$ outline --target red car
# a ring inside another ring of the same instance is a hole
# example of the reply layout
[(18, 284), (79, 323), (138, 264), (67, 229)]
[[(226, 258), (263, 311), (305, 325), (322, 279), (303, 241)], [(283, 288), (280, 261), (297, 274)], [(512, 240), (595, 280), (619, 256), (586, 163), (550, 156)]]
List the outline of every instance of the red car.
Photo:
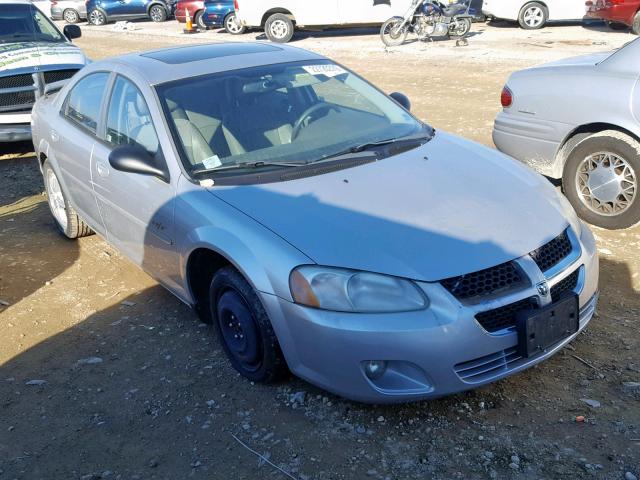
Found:
[(186, 22), (187, 11), (192, 21), (199, 29), (206, 30), (207, 28), (224, 27), (230, 33), (236, 35), (244, 33), (245, 27), (236, 22), (234, 0), (178, 0), (175, 12), (175, 18), (182, 23)]
[(640, 0), (591, 0), (586, 2), (587, 9), (587, 17), (605, 20), (612, 28), (617, 29), (622, 26), (631, 27), (634, 34), (640, 35)]

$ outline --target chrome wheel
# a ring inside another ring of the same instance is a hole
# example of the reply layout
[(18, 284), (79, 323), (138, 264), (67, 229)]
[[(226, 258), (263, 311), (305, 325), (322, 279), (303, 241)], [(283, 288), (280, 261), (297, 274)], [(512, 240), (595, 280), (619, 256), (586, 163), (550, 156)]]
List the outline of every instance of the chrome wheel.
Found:
[(165, 16), (164, 12), (161, 7), (157, 6), (153, 6), (155, 7), (152, 7), (149, 13), (151, 19), (155, 22), (161, 22), (165, 20)]
[(635, 172), (629, 162), (619, 155), (608, 152), (599, 152), (586, 157), (580, 164), (576, 173), (576, 188), (580, 199), (585, 206), (597, 214), (607, 216), (614, 216), (622, 214), (632, 205), (637, 189), (637, 180)]
[(54, 172), (50, 169), (47, 170), (46, 186), (49, 206), (54, 217), (62, 229), (66, 231), (68, 220), (65, 200), (60, 185)]
[(243, 28), (236, 18), (235, 14), (230, 14), (225, 20), (225, 28), (228, 33), (233, 34), (238, 34), (243, 33)]
[(95, 10), (90, 13), (89, 18), (90, 23), (94, 25), (99, 26), (104, 24), (106, 20), (104, 15), (100, 11), (96, 10)]
[(270, 32), (273, 37), (278, 39), (282, 39), (286, 37), (288, 33), (288, 27), (287, 23), (283, 20), (279, 19), (272, 21), (269, 28)]
[(540, 26), (544, 20), (544, 14), (543, 9), (537, 6), (533, 6), (526, 9), (524, 13), (523, 18), (524, 22), (528, 27), (535, 28)]
[(72, 9), (66, 9), (63, 14), (64, 20), (68, 23), (75, 24), (73, 23), (78, 23), (79, 19), (79, 13)]

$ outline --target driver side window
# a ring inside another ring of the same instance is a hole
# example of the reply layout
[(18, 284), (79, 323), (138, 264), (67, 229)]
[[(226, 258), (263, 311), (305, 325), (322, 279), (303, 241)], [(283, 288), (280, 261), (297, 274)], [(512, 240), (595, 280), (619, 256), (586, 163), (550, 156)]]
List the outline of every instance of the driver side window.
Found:
[(146, 149), (149, 153), (154, 154), (158, 151), (159, 143), (147, 104), (142, 94), (133, 83), (118, 75), (114, 85), (109, 103), (106, 130), (106, 141), (114, 146), (129, 145), (137, 145)]

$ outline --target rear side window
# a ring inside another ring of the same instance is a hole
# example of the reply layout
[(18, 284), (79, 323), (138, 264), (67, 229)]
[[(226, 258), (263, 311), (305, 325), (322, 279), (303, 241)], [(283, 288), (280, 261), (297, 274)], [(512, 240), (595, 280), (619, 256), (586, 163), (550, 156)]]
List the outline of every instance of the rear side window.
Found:
[(64, 110), (65, 117), (94, 134), (96, 133), (99, 117), (108, 79), (110, 74), (106, 72), (100, 72), (91, 74), (79, 81), (72, 89), (67, 98)]

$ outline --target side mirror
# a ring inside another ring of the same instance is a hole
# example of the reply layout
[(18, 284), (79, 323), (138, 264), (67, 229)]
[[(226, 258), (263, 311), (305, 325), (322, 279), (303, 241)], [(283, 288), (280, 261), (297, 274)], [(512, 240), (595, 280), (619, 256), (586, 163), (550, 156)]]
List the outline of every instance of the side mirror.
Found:
[(169, 178), (168, 172), (161, 169), (156, 166), (153, 156), (143, 148), (137, 145), (126, 145), (115, 148), (109, 155), (109, 163), (115, 170), (143, 175), (154, 176), (168, 182)]
[(394, 92), (388, 95), (394, 100), (400, 105), (408, 111), (412, 110), (411, 109), (411, 103), (408, 97), (405, 95), (401, 93), (397, 92)]
[(75, 38), (80, 38), (82, 34), (81, 31), (80, 27), (76, 25), (70, 24), (71, 25), (66, 25), (63, 29), (63, 34), (70, 40), (77, 39)]

